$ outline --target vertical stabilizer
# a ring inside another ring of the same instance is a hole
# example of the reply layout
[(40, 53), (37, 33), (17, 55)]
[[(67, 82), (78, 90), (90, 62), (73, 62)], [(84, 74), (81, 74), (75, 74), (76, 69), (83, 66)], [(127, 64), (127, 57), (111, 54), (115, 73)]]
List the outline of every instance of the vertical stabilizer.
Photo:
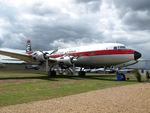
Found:
[(32, 54), (33, 52), (31, 46), (31, 40), (27, 40), (26, 49), (26, 53), (28, 54)]

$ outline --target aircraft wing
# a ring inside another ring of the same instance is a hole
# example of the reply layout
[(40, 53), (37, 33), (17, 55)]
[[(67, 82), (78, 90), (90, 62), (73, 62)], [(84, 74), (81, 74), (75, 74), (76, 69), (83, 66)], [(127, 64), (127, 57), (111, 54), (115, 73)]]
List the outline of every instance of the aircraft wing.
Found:
[(30, 55), (23, 53), (10, 52), (8, 51), (0, 50), (0, 54), (3, 55), (8, 56), (22, 60), (28, 62), (26, 63), (37, 64), (37, 61), (36, 63), (33, 59), (32, 61), (32, 57)]

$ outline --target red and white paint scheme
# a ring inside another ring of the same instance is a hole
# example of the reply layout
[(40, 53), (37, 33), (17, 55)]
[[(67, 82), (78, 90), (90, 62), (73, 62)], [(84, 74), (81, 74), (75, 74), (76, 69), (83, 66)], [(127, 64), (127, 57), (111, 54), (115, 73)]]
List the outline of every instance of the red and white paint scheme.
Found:
[(80, 67), (90, 68), (107, 67), (113, 66), (120, 67), (131, 65), (137, 63), (137, 61), (141, 56), (142, 55), (138, 52), (134, 50), (127, 48), (126, 47), (124, 44), (116, 43), (104, 43), (78, 47), (62, 49), (58, 49), (51, 51), (37, 51), (33, 52), (31, 48), (31, 41), (29, 40), (28, 39), (26, 49), (26, 53), (24, 54), (20, 53), (22, 54), (17, 53), (4, 51), (0, 50), (0, 54), (9, 56), (17, 58), (25, 61), (32, 64), (36, 64), (41, 62), (45, 62), (46, 66), (46, 69), (49, 69), (49, 75), (55, 74), (54, 70), (53, 69), (55, 66), (56, 65), (62, 68), (68, 69), (71, 67), (73, 67), (74, 69), (75, 66)]
[(32, 50), (31, 45), (31, 41), (29, 40), (27, 40), (26, 49), (26, 53), (28, 54), (32, 54), (33, 53)]

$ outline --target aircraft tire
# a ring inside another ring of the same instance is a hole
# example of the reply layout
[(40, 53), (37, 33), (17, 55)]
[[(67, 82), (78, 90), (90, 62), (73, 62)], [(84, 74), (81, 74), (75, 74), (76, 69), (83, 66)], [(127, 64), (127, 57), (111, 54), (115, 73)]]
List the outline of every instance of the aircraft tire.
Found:
[(56, 71), (49, 71), (48, 74), (49, 77), (55, 77), (56, 75)]
[(84, 77), (86, 73), (85, 71), (79, 71), (78, 74), (80, 77)]

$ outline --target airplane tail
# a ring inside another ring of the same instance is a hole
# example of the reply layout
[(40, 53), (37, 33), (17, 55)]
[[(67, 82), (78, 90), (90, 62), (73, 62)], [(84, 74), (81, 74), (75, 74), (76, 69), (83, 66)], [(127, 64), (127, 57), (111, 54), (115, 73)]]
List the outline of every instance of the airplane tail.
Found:
[(28, 54), (32, 54), (33, 52), (31, 46), (31, 40), (27, 40), (26, 47), (26, 53)]

